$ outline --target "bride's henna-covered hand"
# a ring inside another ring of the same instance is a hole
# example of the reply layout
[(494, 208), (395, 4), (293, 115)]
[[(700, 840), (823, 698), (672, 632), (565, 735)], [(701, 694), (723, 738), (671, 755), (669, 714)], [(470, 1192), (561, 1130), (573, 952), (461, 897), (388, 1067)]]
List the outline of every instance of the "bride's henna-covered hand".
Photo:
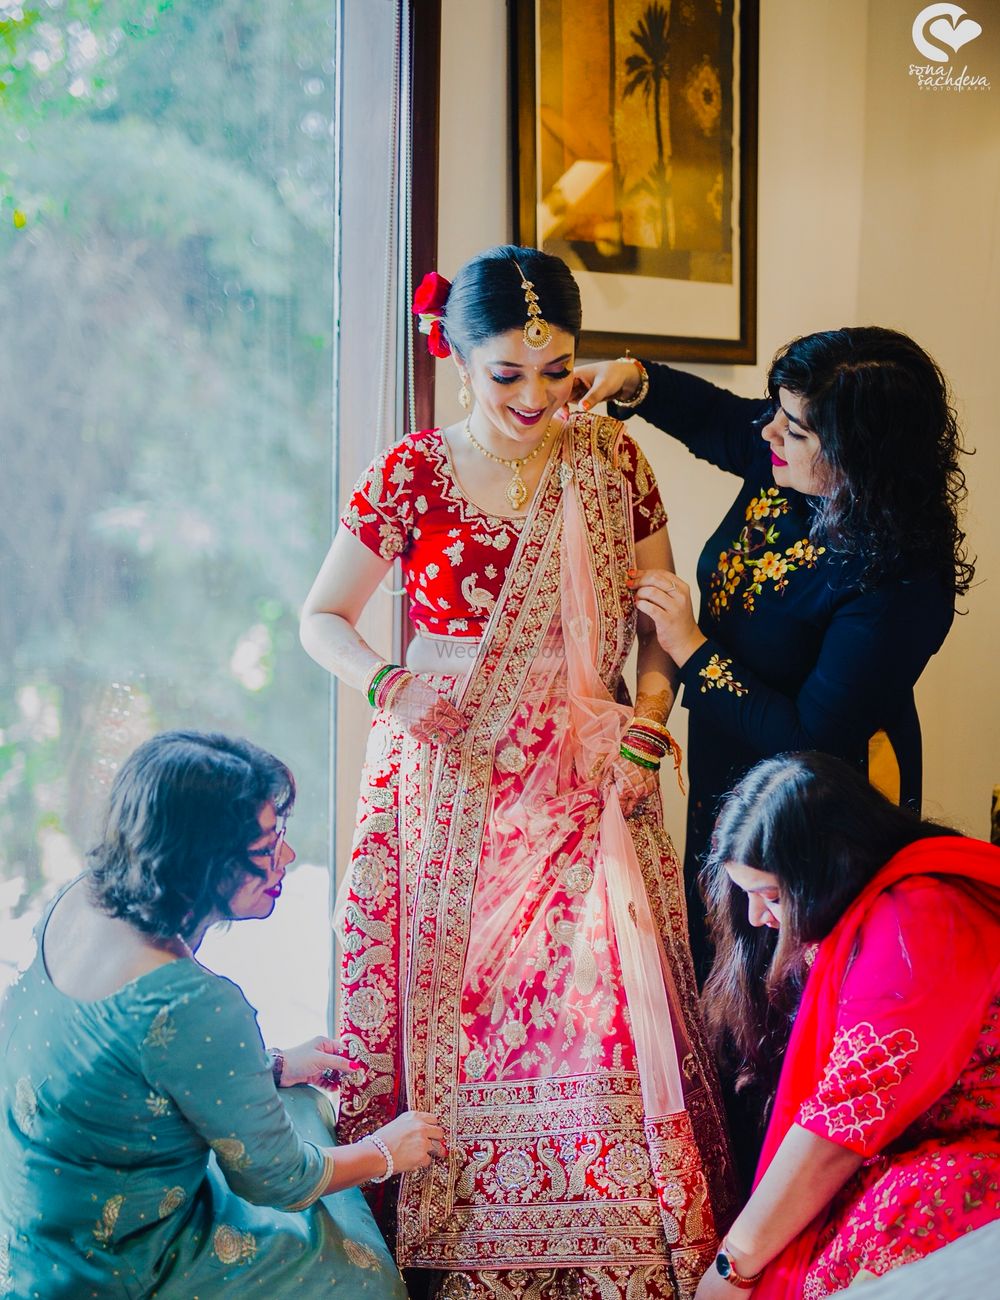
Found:
[(620, 754), (606, 766), (604, 771), (603, 782), (605, 790), (613, 784), (616, 788), (624, 816), (630, 816), (635, 812), (641, 803), (659, 788), (659, 770), (647, 769)]
[(442, 743), (461, 733), (467, 726), (466, 720), (450, 701), (427, 683), (412, 675), (392, 693), (386, 710), (399, 720), (415, 739), (423, 742)]

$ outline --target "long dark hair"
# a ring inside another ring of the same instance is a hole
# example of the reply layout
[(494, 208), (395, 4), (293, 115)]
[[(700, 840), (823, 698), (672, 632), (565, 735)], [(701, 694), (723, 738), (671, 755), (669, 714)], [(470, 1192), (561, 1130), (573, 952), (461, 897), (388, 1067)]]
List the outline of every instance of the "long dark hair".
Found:
[(91, 897), (106, 914), (124, 919), (145, 934), (158, 938), (192, 935), (209, 914), (228, 915), (228, 901), (247, 876), (267, 874), (248, 858), (247, 848), (261, 837), (259, 813), (269, 801), (280, 819), (290, 811), (295, 799), (295, 782), (289, 769), (276, 757), (248, 741), (214, 733), (178, 730), (159, 733), (138, 747), (122, 765), (113, 784), (101, 841), (89, 852)]
[(552, 327), (564, 330), (578, 341), (582, 325), (582, 311), (579, 287), (566, 264), (559, 258), (533, 248), (506, 245), (489, 248), (467, 261), (456, 274), (449, 293), (443, 320), (445, 334), (454, 352), (467, 359), (472, 349), (500, 334), (523, 327), (527, 318), (526, 302), (519, 269), (534, 286), (542, 316)]
[[(703, 996), (706, 1024), (717, 1049), (737, 1076), (737, 1086), (752, 1086), (768, 1098), (772, 1096), (807, 972), (809, 946), (824, 939), (861, 891), (893, 855), (909, 844), (927, 837), (959, 834), (952, 829), (920, 818), (914, 811), (892, 804), (857, 771), (833, 756), (812, 752), (782, 755), (759, 762), (726, 797), (714, 828), (710, 854), (702, 874), (716, 956)], [(782, 905), (780, 931), (749, 924), (747, 895), (730, 880), (726, 864), (745, 866), (776, 876)]]
[(819, 436), (822, 457), (832, 477), (832, 492), (820, 501), (814, 530), (833, 549), (861, 559), (863, 586), (914, 564), (937, 570), (959, 595), (968, 590), (974, 575), (958, 520), (958, 510), (966, 494), (959, 429), (945, 378), (934, 360), (909, 337), (891, 329), (870, 326), (826, 331), (798, 338), (778, 352), (769, 370), (768, 391), (775, 402), (782, 387), (803, 399), (806, 424)]

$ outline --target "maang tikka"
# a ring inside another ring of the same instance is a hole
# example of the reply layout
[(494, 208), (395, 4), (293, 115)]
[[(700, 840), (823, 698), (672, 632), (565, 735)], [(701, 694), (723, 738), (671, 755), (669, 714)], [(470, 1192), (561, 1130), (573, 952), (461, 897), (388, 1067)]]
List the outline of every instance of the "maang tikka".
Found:
[(520, 265), (515, 260), (514, 264), (521, 277), (521, 287), (525, 292), (525, 300), (527, 307), (527, 319), (523, 331), (523, 339), (526, 345), (534, 350), (544, 349), (552, 339), (552, 330), (547, 321), (542, 317), (538, 296), (534, 291), (533, 283), (528, 281)]

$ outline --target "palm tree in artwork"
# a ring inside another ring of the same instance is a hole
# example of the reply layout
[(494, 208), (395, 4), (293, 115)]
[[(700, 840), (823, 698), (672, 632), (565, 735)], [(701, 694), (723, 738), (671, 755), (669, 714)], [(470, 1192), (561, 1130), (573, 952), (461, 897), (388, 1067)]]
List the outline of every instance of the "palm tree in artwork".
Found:
[(623, 92), (624, 99), (641, 90), (647, 107), (652, 109), (657, 152), (657, 159), (649, 177), (637, 188), (651, 194), (658, 201), (661, 242), (672, 248), (675, 241), (674, 217), (671, 178), (672, 170), (669, 119), (669, 106), (666, 104), (666, 129), (664, 129), (664, 89), (669, 86), (670, 72), (671, 38), (670, 33), (671, 17), (670, 0), (663, 4), (656, 1), (645, 9), (636, 28), (629, 34), (640, 51), (626, 58), (625, 67), (627, 80)]

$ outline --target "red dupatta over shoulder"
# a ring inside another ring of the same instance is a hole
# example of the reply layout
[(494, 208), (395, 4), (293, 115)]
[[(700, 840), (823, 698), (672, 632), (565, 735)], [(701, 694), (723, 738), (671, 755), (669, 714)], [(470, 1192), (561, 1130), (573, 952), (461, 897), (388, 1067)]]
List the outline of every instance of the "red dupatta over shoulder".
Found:
[[(871, 1159), (895, 1143), (906, 1146), (905, 1135), (953, 1087), (976, 1048), (991, 1006), (1000, 990), (1000, 849), (980, 841), (954, 835), (919, 840), (896, 854), (874, 878), (819, 947), (792, 1032), (756, 1179), (760, 1180), (792, 1126), (798, 1123)], [(806, 1278), (818, 1255), (829, 1206), (767, 1266), (754, 1300), (775, 1300), (809, 1293)], [(983, 1116), (983, 1126), (989, 1130), (998, 1117)], [(960, 1203), (954, 1235), (962, 1233)], [(854, 996), (845, 989), (845, 982), (855, 985)]]

